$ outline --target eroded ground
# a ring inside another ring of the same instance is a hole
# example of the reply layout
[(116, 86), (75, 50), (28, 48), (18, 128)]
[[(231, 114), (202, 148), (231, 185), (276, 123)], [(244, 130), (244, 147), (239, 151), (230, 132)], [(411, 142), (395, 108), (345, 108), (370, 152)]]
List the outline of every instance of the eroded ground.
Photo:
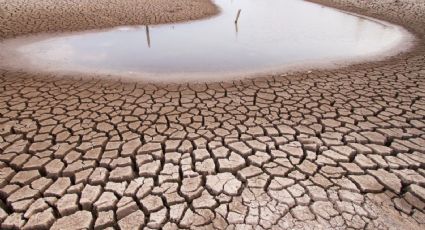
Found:
[[(425, 222), (425, 50), (421, 40), (412, 53), (399, 56), (384, 62), (359, 65), (337, 70), (313, 72), (228, 83), (185, 85), (152, 85), (96, 80), (76, 80), (0, 70), (0, 214), (1, 228), (49, 228), (57, 229), (90, 228), (107, 228), (133, 229), (139, 227), (173, 229), (179, 228), (232, 229), (267, 228), (290, 229), (423, 229)], [(425, 15), (413, 16), (422, 5), (413, 1), (398, 1), (400, 13), (388, 13), (385, 6), (369, 8), (363, 4), (363, 13), (385, 15), (388, 20), (408, 25), (419, 37), (425, 31), (419, 26), (425, 19)]]
[(199, 19), (214, 15), (218, 13), (217, 7), (208, 0), (109, 0), (13, 0), (0, 0), (0, 39), (33, 33), (71, 31), (104, 28), (123, 25), (138, 25), (167, 23)]

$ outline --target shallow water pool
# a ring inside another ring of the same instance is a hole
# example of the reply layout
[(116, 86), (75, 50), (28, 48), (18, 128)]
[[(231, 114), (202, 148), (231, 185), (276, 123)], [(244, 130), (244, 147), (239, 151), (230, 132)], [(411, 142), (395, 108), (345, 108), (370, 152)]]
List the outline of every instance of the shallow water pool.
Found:
[[(176, 82), (190, 80), (200, 81), (223, 80), (229, 77), (264, 72), (282, 71), (300, 67), (311, 67), (361, 59), (394, 50), (404, 42), (408, 33), (400, 27), (376, 20), (350, 14), (301, 0), (214, 0), (221, 10), (219, 15), (207, 19), (185, 23), (151, 26), (120, 27), (107, 30), (57, 35), (43, 35), (7, 40), (0, 44), (0, 54), (3, 64), (9, 66), (17, 65), (42, 71), (53, 72), (75, 72), (87, 74), (104, 74), (135, 78), (148, 81), (166, 81)], [(237, 25), (234, 21), (239, 8), (241, 12)]]

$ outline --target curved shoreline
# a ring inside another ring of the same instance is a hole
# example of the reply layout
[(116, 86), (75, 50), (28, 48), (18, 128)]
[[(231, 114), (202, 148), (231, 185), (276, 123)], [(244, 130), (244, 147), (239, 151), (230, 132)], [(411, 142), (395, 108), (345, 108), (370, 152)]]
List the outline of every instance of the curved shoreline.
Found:
[[(395, 1), (383, 0), (371, 3), (355, 0), (305, 0), (307, 1), (351, 12), (383, 20), (402, 26), (418, 36), (423, 37), (425, 34), (425, 29), (421, 26), (425, 21), (425, 17), (420, 17), (421, 9), (425, 8), (425, 2), (421, 2), (417, 0), (411, 0)], [(406, 7), (411, 7), (408, 9), (402, 9)], [(411, 9), (416, 7), (416, 9)]]
[[(353, 3), (363, 4), (367, 3), (359, 3), (355, 0), (305, 0), (310, 2), (320, 4), (347, 12), (352, 12), (359, 15), (363, 15), (396, 24), (406, 29), (415, 35), (417, 39), (412, 40), (413, 45), (409, 45), (409, 50), (401, 50), (387, 55), (384, 53), (376, 58), (365, 58), (366, 61), (359, 60), (347, 61), (334, 65), (326, 67), (316, 66), (309, 68), (308, 66), (299, 68), (286, 68), (279, 74), (278, 69), (268, 71), (261, 73), (249, 74), (248, 80), (256, 79), (256, 75), (261, 78), (274, 77), (282, 74), (287, 75), (297, 75), (301, 70), (301, 74), (306, 70), (333, 70), (349, 68), (351, 67), (356, 68), (360, 65), (367, 65), (391, 62), (412, 55), (420, 54), (425, 47), (425, 41), (423, 38), (425, 35), (425, 29), (422, 29), (421, 24), (407, 24), (416, 18), (404, 21), (402, 17), (391, 16), (384, 14), (386, 9), (381, 9), (383, 13), (376, 9), (373, 10), (357, 6)], [(117, 27), (146, 24), (183, 23), (187, 21), (202, 19), (215, 16), (220, 12), (217, 6), (208, 0), (196, 0), (200, 2), (193, 7), (195, 8), (189, 8), (189, 12), (179, 19), (156, 20), (156, 16), (161, 10), (161, 4), (150, 13), (149, 18), (154, 18), (153, 21), (137, 18), (136, 21), (129, 22), (111, 23), (101, 26), (85, 25), (83, 22), (81, 28), (74, 29), (64, 28), (54, 28), (50, 30), (48, 28), (42, 28), (38, 31), (32, 32), (19, 31), (19, 27), (15, 30), (6, 28), (6, 32), (0, 29), (0, 40), (12, 38), (18, 36), (24, 36), (27, 34), (62, 33), (83, 32), (87, 30), (109, 29), (113, 27)], [(58, 72), (50, 73), (46, 73), (37, 71), (25, 70), (14, 68), (7, 71), (15, 71), (24, 73), (50, 76), (55, 75), (69, 77), (75, 74)], [(105, 74), (91, 74), (83, 75), (76, 73), (80, 76), (74, 76), (79, 80), (81, 76), (91, 76), (95, 78), (104, 79)], [(185, 5), (184, 0), (178, 1), (174, 6), (180, 9), (180, 4)], [(239, 81), (245, 79), (237, 77), (229, 80)], [(55, 20), (54, 15), (47, 16), (48, 20)], [(200, 14), (193, 13), (194, 11), (202, 9)], [(154, 84), (162, 84), (159, 82), (151, 82)], [(245, 75), (245, 73), (241, 73), (237, 75)], [(425, 24), (425, 19), (421, 19)], [(108, 80), (113, 80), (113, 78), (108, 78)], [(127, 79), (117, 79), (121, 81)], [(138, 0), (145, 1), (149, 2), (149, 0)], [(107, 0), (111, 2), (116, 0)], [(416, 0), (407, 0), (411, 2)], [(183, 12), (188, 9), (182, 9)], [(85, 2), (85, 0), (77, 0)], [(121, 7), (129, 7), (124, 5)], [(403, 2), (398, 3), (403, 5)], [(43, 0), (48, 2), (50, 0)]]
[[(399, 57), (407, 54), (416, 49), (419, 44), (422, 44), (422, 40), (416, 38), (416, 36), (422, 36), (416, 31), (409, 30), (413, 35), (407, 32), (403, 40), (396, 47), (377, 53), (370, 54), (363, 57), (353, 58), (345, 60), (334, 60), (308, 61), (303, 63), (279, 66), (251, 71), (247, 71), (214, 73), (174, 73), (170, 75), (182, 77), (181, 83), (202, 83), (223, 82), (242, 81), (245, 79), (251, 80), (257, 78), (264, 78), (283, 75), (296, 75), (308, 71), (335, 70), (361, 64), (379, 63), (379, 62), (391, 60), (395, 57)], [(16, 71), (37, 74), (35, 75), (60, 76), (67, 77), (71, 76), (104, 80), (117, 80), (125, 82), (136, 82), (154, 84), (173, 84), (172, 80), (166, 81), (138, 80), (139, 75), (144, 75), (150, 78), (162, 78), (163, 74), (159, 74), (144, 72), (137, 72), (132, 74), (117, 72), (101, 72), (86, 73), (78, 71), (64, 71), (60, 70), (46, 71), (41, 70), (36, 67), (30, 67), (25, 69), (21, 69), (17, 61), (9, 61), (7, 53), (4, 59), (8, 61), (9, 65), (2, 67), (12, 71)], [(335, 4), (326, 1), (321, 5), (326, 5), (346, 13), (352, 14)], [(217, 78), (217, 80), (212, 79), (207, 81), (198, 81), (194, 80), (198, 74), (205, 76), (209, 76)], [(363, 17), (376, 21), (379, 23), (386, 23), (391, 24), (392, 22), (385, 21), (385, 18), (376, 19), (368, 16)], [(45, 34), (36, 35), (35, 39), (42, 39), (46, 36), (50, 36), (51, 33), (43, 33)], [(70, 31), (65, 33), (58, 33), (59, 36), (67, 36), (67, 34), (74, 34), (79, 32), (74, 31)], [(354, 16), (361, 16), (361, 10), (358, 10), (353, 13)], [(394, 23), (401, 28), (400, 29), (406, 31), (399, 21)], [(312, 0), (313, 3), (320, 4), (321, 0)], [(82, 34), (87, 31), (81, 31)], [(95, 31), (100, 29), (92, 29)], [(12, 63), (17, 63), (16, 66)], [(27, 38), (21, 37), (25, 40)]]
[(220, 12), (216, 5), (209, 0), (178, 0), (174, 1), (164, 0), (156, 0), (154, 1), (146, 0), (73, 0), (69, 1), (65, 0), (0, 0), (0, 12), (10, 12), (0, 17), (0, 23), (2, 27), (0, 30), (0, 40), (30, 34), (64, 32), (72, 32), (96, 29), (104, 29), (119, 26), (142, 25), (150, 25), (182, 22), (203, 19), (216, 15)]
[[(25, 59), (13, 58), (16, 48), (27, 42), (28, 37), (14, 38), (2, 45), (3, 51), (11, 49), (9, 52), (2, 52), (3, 60), (3, 67), (12, 70), (29, 72), (41, 75), (57, 75), (93, 78), (106, 79), (112, 80), (114, 79), (126, 82), (134, 82), (160, 84), (162, 83), (171, 84), (177, 79), (182, 83), (196, 83), (229, 82), (239, 80), (248, 79), (301, 72), (305, 71), (329, 69), (335, 69), (369, 61), (380, 61), (399, 54), (408, 52), (416, 42), (416, 37), (399, 25), (395, 25), (385, 21), (341, 10), (338, 10), (344, 13), (350, 14), (356, 17), (362, 17), (380, 24), (393, 27), (403, 33), (403, 38), (390, 48), (387, 47), (381, 51), (371, 53), (360, 57), (325, 59), (313, 61), (308, 61), (291, 64), (273, 66), (244, 71), (208, 72), (196, 72), (154, 73), (139, 71), (133, 73), (108, 71), (96, 71), (90, 72), (83, 69), (77, 70), (63, 70), (59, 68), (48, 68), (48, 66), (40, 67), (36, 62), (31, 66), (26, 65), (24, 69), (19, 63)], [(74, 35), (79, 35), (79, 32), (57, 33), (54, 34), (48, 33), (32, 36), (30, 41), (49, 39), (53, 36), (64, 37)], [(112, 31), (121, 27), (102, 30), (93, 30), (93, 32), (99, 32)], [(90, 31), (82, 31), (81, 33), (90, 33)], [(159, 79), (169, 79), (167, 80), (157, 80)]]

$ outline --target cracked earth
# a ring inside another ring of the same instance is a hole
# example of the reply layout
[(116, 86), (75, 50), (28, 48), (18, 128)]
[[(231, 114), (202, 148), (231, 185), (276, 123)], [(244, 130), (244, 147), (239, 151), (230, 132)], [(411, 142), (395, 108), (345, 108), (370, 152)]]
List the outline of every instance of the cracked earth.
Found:
[(425, 51), (422, 37), (425, 32), (425, 4), (420, 1), (409, 0), (392, 2), (385, 0), (369, 3), (353, 0), (320, 0), (321, 3), (388, 20), (405, 26), (419, 37), (414, 50), (385, 61), (352, 66), (334, 70), (315, 70), (311, 72), (221, 83), (174, 85), (158, 85), (66, 77), (42, 76), (22, 71), (0, 70), (0, 220), (2, 229), (139, 229), (183, 229), (348, 229), (424, 229), (425, 221)]
[(0, 38), (7, 38), (34, 33), (78, 31), (82, 30), (106, 28), (123, 25), (157, 24), (177, 22), (200, 19), (214, 15), (218, 13), (217, 7), (210, 0), (99, 0), (4, 0), (0, 0)]

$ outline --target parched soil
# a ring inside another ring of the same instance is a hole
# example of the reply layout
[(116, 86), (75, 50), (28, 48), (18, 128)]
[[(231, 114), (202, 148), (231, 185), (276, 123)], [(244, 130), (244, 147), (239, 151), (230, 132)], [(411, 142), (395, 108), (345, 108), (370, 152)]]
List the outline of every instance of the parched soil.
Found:
[(214, 15), (219, 12), (218, 8), (209, 0), (0, 0), (0, 39), (13, 37), (32, 33), (51, 32), (74, 31), (104, 28), (125, 25), (135, 25), (158, 24), (176, 22), (199, 19)]
[(424, 12), (425, 6), (425, 1), (419, 0), (382, 0), (372, 1), (350, 0), (308, 0), (308, 1), (317, 3), (340, 9), (370, 16), (392, 22), (403, 26), (416, 33), (416, 35), (422, 38), (425, 33), (425, 26), (424, 28), (425, 20)]
[(425, 6), (422, 1), (404, 0), (393, 1), (333, 0), (319, 0), (324, 4), (388, 20), (403, 25), (416, 34), (418, 41), (413, 51), (380, 62), (357, 65), (335, 70), (324, 70), (223, 83), (172, 85), (153, 85), (101, 80), (82, 80), (4, 70), (0, 70), (0, 228), (44, 228), (61, 229), (92, 228), (101, 229), (108, 228), (133, 229), (138, 227), (172, 229), (184, 228), (231, 229), (425, 229), (425, 55), (424, 40)]

